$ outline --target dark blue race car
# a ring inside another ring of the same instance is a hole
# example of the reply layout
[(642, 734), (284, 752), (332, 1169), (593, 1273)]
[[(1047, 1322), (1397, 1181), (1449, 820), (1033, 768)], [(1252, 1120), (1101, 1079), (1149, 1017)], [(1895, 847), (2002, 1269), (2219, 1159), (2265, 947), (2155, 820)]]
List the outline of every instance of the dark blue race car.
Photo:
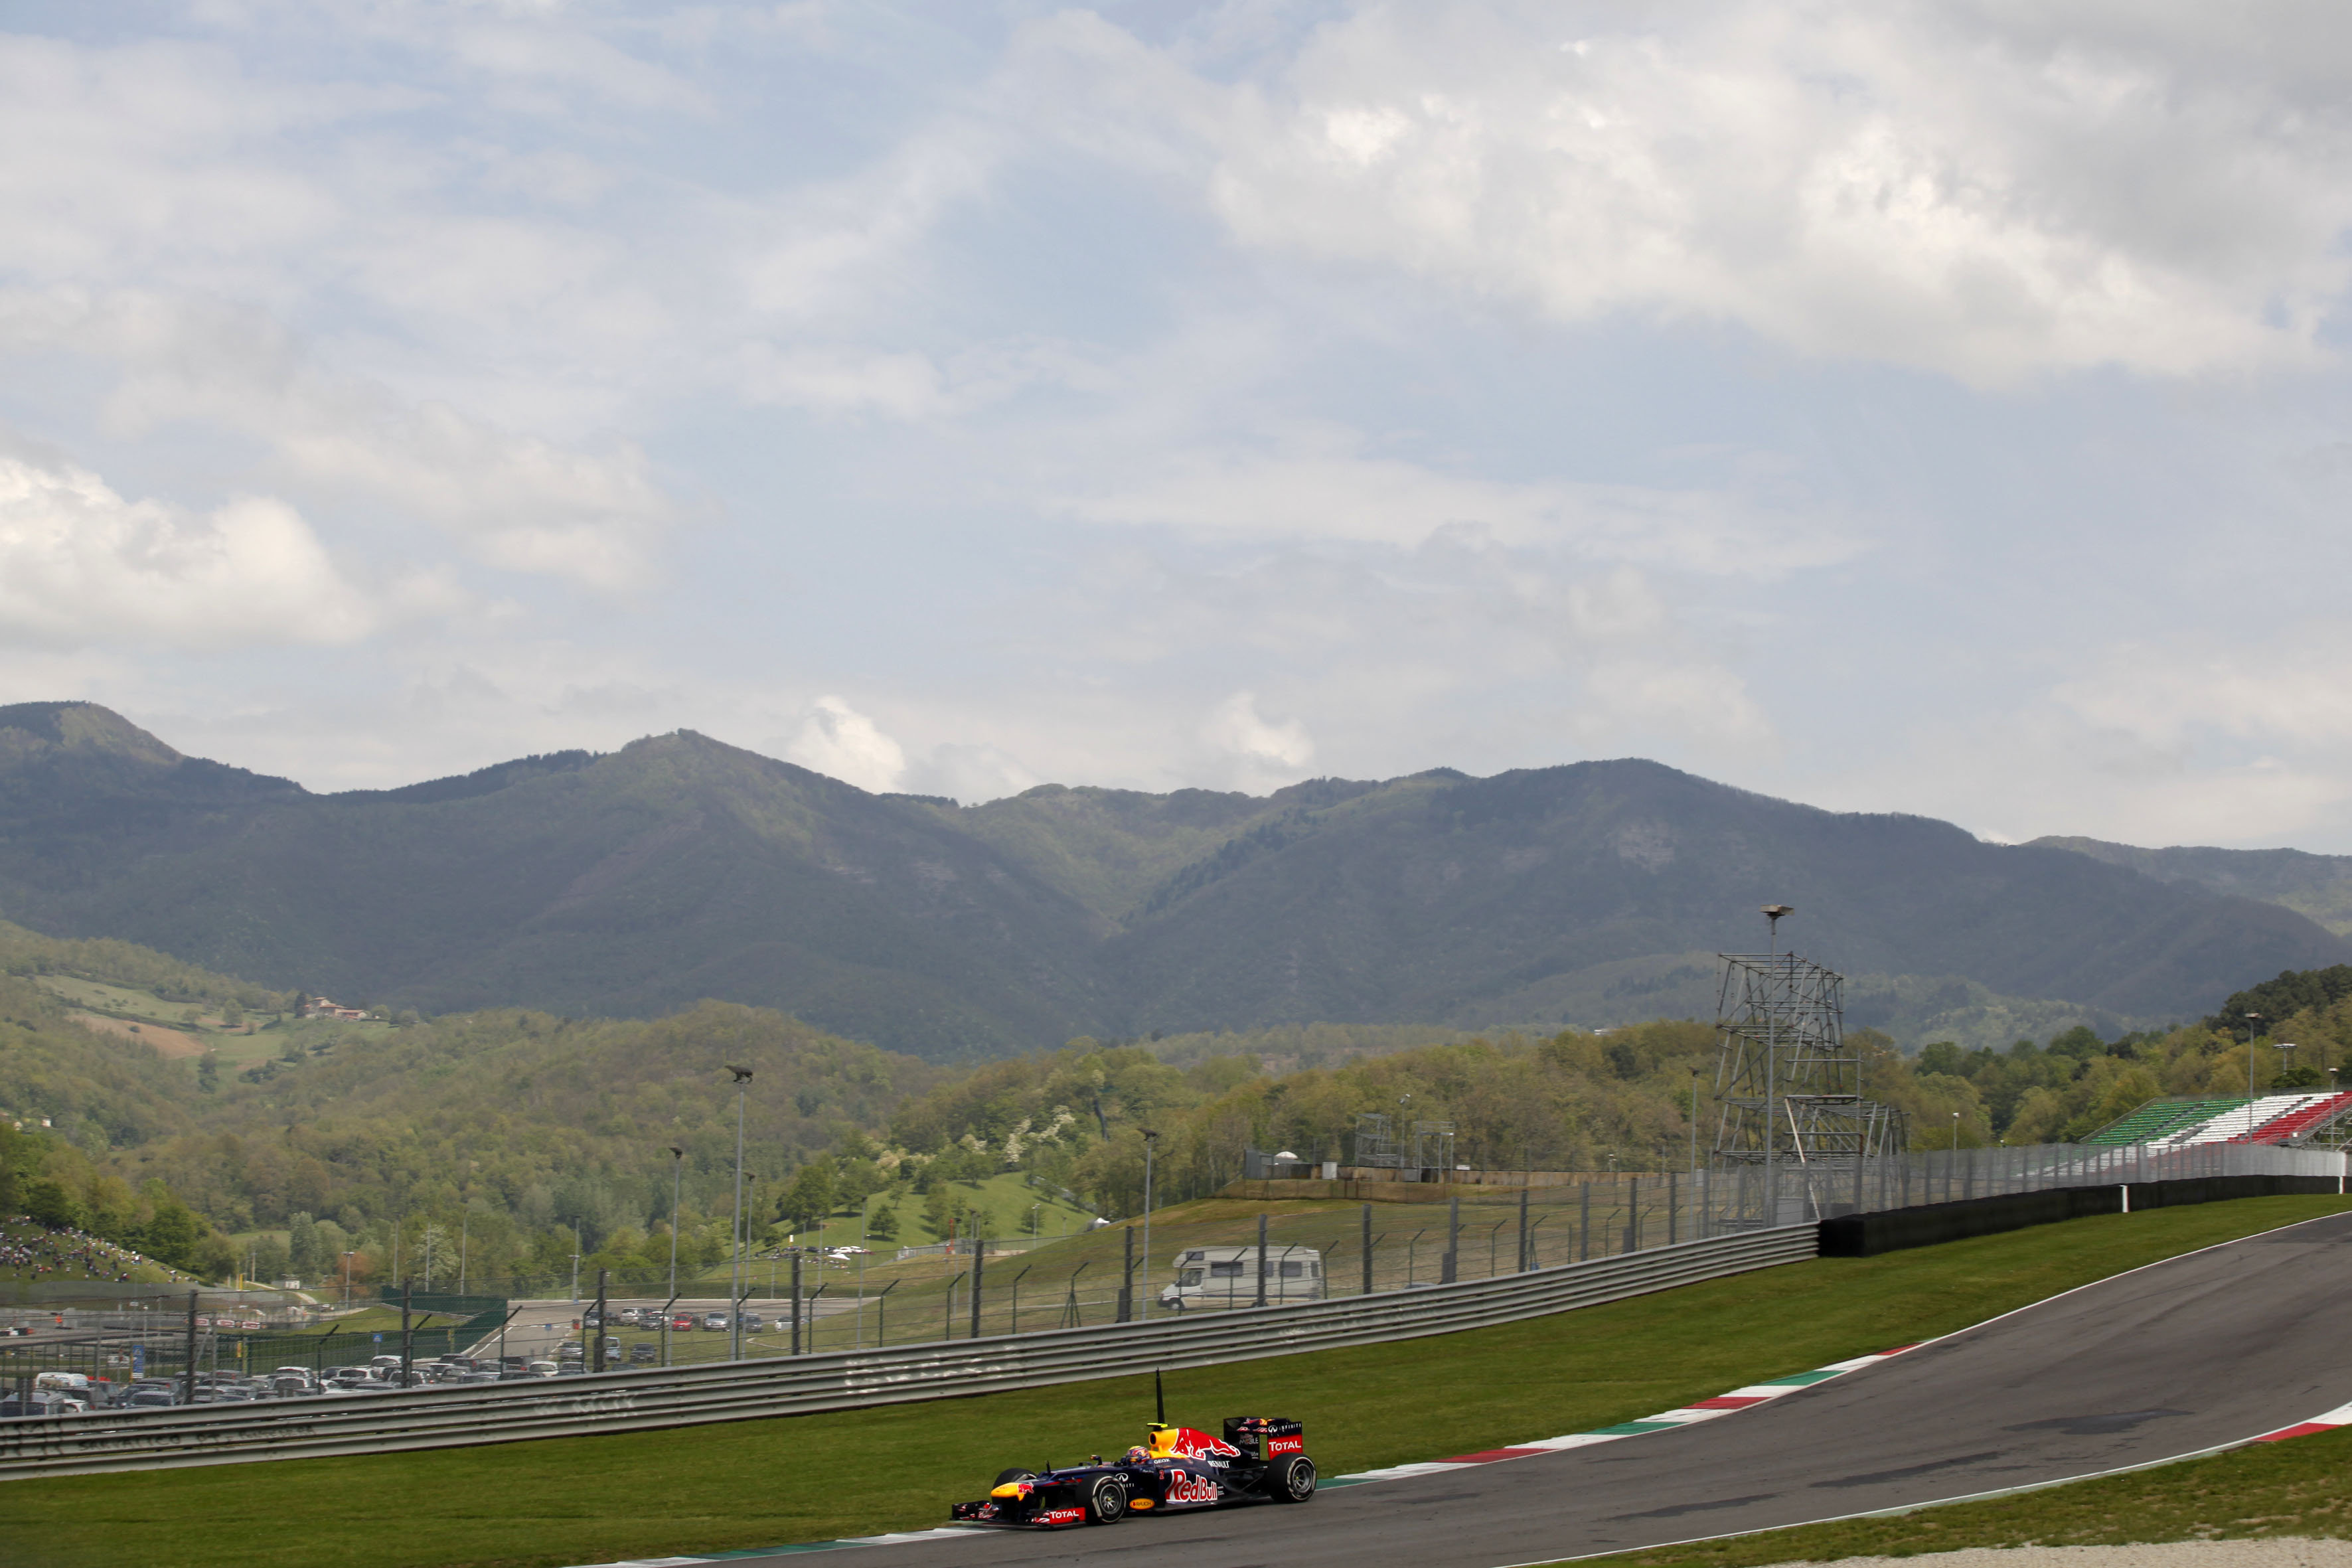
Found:
[(974, 1524), (1053, 1528), (1069, 1524), (1110, 1525), (1134, 1512), (1173, 1512), (1246, 1502), (1304, 1503), (1315, 1494), (1317, 1468), (1305, 1453), (1301, 1424), (1285, 1418), (1246, 1417), (1225, 1420), (1222, 1439), (1193, 1429), (1152, 1422), (1147, 1428), (1147, 1444), (1108, 1462), (1098, 1454), (1081, 1465), (1034, 1471), (1017, 1468), (1002, 1471), (989, 1498), (951, 1506), (951, 1519)]

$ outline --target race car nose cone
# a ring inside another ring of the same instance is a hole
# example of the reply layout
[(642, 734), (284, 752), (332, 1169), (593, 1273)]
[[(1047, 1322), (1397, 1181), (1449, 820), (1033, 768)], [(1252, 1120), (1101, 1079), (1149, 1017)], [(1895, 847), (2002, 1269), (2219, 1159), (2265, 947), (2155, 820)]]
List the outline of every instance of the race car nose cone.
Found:
[(1021, 1499), (1029, 1495), (1031, 1486), (1024, 1482), (1009, 1482), (992, 1489), (990, 1496), (994, 1499)]

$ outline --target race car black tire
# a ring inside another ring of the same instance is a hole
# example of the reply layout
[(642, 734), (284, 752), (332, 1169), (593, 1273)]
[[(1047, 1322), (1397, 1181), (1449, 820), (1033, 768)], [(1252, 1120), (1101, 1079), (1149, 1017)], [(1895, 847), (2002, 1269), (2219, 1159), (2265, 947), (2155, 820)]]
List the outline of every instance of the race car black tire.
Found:
[(1266, 1494), (1273, 1501), (1283, 1503), (1302, 1503), (1310, 1500), (1317, 1488), (1317, 1474), (1313, 1461), (1303, 1456), (1292, 1456), (1276, 1461), (1269, 1468), (1265, 1481)]
[(1125, 1485), (1118, 1477), (1106, 1475), (1097, 1479), (1086, 1490), (1083, 1507), (1087, 1525), (1109, 1525), (1119, 1521), (1129, 1512), (1129, 1495)]
[(1015, 1468), (1003, 1470), (996, 1478), (993, 1485), (1000, 1486), (1013, 1482), (1033, 1479), (1035, 1473), (1025, 1468)]

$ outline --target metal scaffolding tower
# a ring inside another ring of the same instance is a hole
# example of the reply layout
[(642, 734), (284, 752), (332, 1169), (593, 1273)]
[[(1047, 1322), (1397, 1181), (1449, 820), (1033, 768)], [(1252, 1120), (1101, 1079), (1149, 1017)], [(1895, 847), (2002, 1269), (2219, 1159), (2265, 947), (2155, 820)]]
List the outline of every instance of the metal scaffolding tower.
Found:
[(1792, 911), (1787, 905), (1765, 906), (1774, 941), (1768, 955), (1726, 954), (1717, 1013), (1720, 1047), (1717, 1089), (1721, 1112), (1713, 1152), (1715, 1168), (1737, 1184), (1740, 1197), (1727, 1211), (1734, 1227), (1798, 1223), (1847, 1212), (1860, 1202), (1864, 1163), (1900, 1152), (1906, 1142), (1901, 1111), (1863, 1097), (1863, 1059), (1843, 1037), (1843, 977), (1829, 968), (1777, 949), (1777, 921)]

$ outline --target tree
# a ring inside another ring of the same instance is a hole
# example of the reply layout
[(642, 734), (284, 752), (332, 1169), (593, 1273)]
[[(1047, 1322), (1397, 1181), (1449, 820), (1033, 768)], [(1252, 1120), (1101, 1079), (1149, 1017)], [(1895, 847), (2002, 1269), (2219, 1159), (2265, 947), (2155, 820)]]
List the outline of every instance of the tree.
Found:
[[(173, 1268), (197, 1272), (200, 1249), (208, 1237), (208, 1230), (183, 1203), (166, 1194), (156, 1200), (154, 1215), (141, 1229), (140, 1247), (147, 1255)], [(150, 1187), (158, 1187), (161, 1184), (150, 1182)]]
[(207, 1051), (199, 1060), (196, 1075), (197, 1088), (205, 1094), (216, 1093), (218, 1088), (219, 1073), (217, 1056), (215, 1052)]
[(796, 1229), (806, 1231), (820, 1230), (835, 1205), (836, 1183), (833, 1162), (830, 1157), (821, 1156), (801, 1166), (780, 1205), (780, 1212), (793, 1222)]
[(289, 1268), (291, 1274), (307, 1281), (322, 1278), (331, 1271), (326, 1265), (320, 1227), (310, 1214), (299, 1212), (289, 1217), (288, 1240)]
[(29, 1163), (33, 1142), (22, 1134), (8, 1121), (0, 1120), (0, 1216), (10, 1216), (21, 1212), (26, 1183), (24, 1174), (19, 1169), (20, 1163)]
[(63, 1184), (56, 1180), (44, 1178), (31, 1183), (26, 1191), (25, 1210), (37, 1224), (58, 1229), (81, 1227), (85, 1218), (81, 1205)]
[(951, 1185), (943, 1182), (933, 1184), (924, 1195), (923, 1210), (927, 1225), (935, 1238), (944, 1240), (950, 1235), (960, 1205)]
[(899, 1220), (896, 1202), (885, 1203), (872, 1213), (867, 1225), (867, 1234), (873, 1240), (894, 1241), (899, 1234)]

